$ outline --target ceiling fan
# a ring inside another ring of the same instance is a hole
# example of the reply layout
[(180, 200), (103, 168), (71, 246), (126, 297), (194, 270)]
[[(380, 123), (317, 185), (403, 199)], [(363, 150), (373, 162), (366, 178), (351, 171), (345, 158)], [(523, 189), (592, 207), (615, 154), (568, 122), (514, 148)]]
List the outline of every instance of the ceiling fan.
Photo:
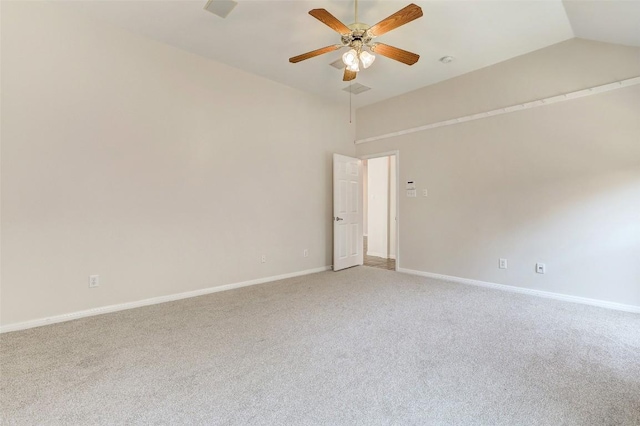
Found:
[(342, 59), (345, 66), (343, 81), (350, 81), (355, 79), (360, 69), (360, 62), (364, 68), (368, 68), (375, 60), (375, 56), (370, 51), (409, 65), (415, 64), (419, 59), (419, 55), (388, 45), (372, 41), (377, 37), (423, 16), (422, 8), (414, 4), (409, 5), (372, 26), (358, 22), (358, 2), (355, 0), (355, 22), (349, 25), (345, 25), (325, 9), (313, 9), (308, 13), (341, 35), (341, 44), (332, 45), (296, 56), (289, 59), (292, 64), (346, 47), (351, 49), (342, 55)]

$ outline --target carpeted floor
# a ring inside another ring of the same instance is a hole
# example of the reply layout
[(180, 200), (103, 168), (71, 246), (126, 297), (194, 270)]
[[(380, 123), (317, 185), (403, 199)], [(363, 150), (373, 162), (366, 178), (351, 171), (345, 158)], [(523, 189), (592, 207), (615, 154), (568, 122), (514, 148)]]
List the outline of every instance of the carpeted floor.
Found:
[(2, 424), (82, 424), (347, 425), (640, 425), (640, 315), (443, 282), (367, 267), (358, 267), (336, 273), (328, 272), (8, 334), (0, 335)]

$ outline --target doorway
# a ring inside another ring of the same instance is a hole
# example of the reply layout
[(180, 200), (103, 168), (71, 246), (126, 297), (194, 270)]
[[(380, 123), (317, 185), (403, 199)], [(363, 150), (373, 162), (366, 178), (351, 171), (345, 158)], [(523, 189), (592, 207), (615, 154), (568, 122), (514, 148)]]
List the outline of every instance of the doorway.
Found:
[(363, 196), (364, 200), (363, 211), (364, 215), (363, 234), (363, 253), (364, 257), (363, 264), (367, 266), (396, 271), (398, 259), (398, 224), (397, 220), (398, 192), (398, 152), (363, 157)]

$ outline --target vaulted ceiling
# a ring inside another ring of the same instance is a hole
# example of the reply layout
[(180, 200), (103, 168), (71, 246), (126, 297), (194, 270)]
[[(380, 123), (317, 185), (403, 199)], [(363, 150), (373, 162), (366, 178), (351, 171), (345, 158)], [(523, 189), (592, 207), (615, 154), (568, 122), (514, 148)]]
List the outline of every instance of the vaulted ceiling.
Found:
[[(363, 106), (533, 51), (577, 36), (608, 42), (640, 46), (640, 1), (530, 1), (526, 0), (498, 1), (414, 1), (423, 8), (424, 17), (380, 37), (379, 41), (417, 53), (421, 56), (420, 61), (411, 67), (380, 56), (371, 67), (360, 72), (356, 81), (373, 89), (353, 97), (354, 106)], [(179, 48), (335, 101), (347, 101), (349, 95), (341, 89), (349, 85), (342, 81), (342, 71), (328, 65), (341, 57), (342, 50), (294, 64), (288, 62), (289, 57), (339, 42), (339, 35), (309, 15), (308, 11), (315, 8), (325, 8), (346, 24), (354, 22), (354, 2), (337, 0), (321, 1), (258, 1), (238, 0), (237, 6), (225, 20), (204, 10), (205, 0), (141, 1), (108, 1), (60, 2), (61, 6), (88, 14), (95, 18)], [(359, 21), (372, 25), (408, 4), (411, 0), (359, 1)], [(456, 60), (446, 65), (438, 60), (444, 56), (453, 56)]]

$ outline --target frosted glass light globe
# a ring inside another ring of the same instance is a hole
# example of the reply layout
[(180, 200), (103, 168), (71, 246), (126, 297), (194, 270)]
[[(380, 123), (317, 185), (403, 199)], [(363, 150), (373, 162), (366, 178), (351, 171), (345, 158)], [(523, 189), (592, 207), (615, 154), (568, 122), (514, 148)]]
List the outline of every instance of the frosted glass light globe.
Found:
[(362, 51), (359, 56), (359, 57), (362, 62), (362, 64), (365, 69), (369, 67), (375, 60), (375, 55), (371, 54), (370, 53), (366, 51)]
[(352, 49), (348, 51), (342, 56), (343, 63), (347, 66), (353, 66), (353, 65), (358, 63), (358, 55), (356, 51), (357, 50)]

